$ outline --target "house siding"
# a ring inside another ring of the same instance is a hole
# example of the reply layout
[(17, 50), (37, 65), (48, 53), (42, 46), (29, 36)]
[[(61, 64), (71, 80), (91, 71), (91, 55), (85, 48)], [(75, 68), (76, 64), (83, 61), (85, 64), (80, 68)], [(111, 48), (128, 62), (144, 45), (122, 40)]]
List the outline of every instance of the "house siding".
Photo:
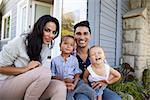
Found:
[(100, 46), (102, 46), (105, 52), (106, 56), (106, 58), (109, 64), (113, 66), (115, 65), (115, 61), (116, 55), (115, 56), (116, 48), (115, 50), (116, 46), (116, 33), (117, 35), (116, 28), (117, 12), (117, 1), (115, 0), (101, 0), (101, 8), (100, 17), (101, 15), (100, 22), (101, 22), (100, 25)]
[(108, 62), (111, 66), (114, 66), (119, 65), (119, 62), (122, 55), (122, 17), (124, 13), (128, 11), (128, 0), (93, 0), (89, 0), (88, 9), (88, 20), (90, 21), (92, 32), (92, 42), (89, 44), (92, 45), (97, 44), (103, 47), (104, 50), (106, 55), (106, 58)]
[[(3, 2), (1, 6), (0, 11), (2, 12), (2, 16), (6, 14), (7, 12), (11, 11), (11, 39), (15, 37), (16, 35), (16, 24), (17, 10), (17, 2), (21, 1), (19, 0), (3, 0)], [(6, 41), (0, 41), (1, 43), (1, 47), (8, 42)]]
[(123, 17), (123, 13), (124, 15), (129, 9), (129, 0), (121, 0), (122, 2), (121, 3), (121, 7), (122, 13), (121, 13)]
[[(114, 66), (119, 65), (119, 59), (121, 58), (122, 54), (122, 15), (128, 11), (128, 4), (129, 0), (88, 0), (88, 10), (87, 8), (88, 14), (88, 20), (89, 20), (92, 31), (92, 39), (90, 43), (90, 46), (95, 44), (103, 47), (106, 54), (106, 58), (108, 62), (111, 66)], [(10, 10), (12, 11), (11, 30), (11, 38), (15, 37), (16, 35), (17, 9), (17, 3), (21, 0), (4, 0), (4, 2), (0, 9), (3, 15), (9, 11)], [(1, 46), (7, 42), (8, 41), (1, 41)]]

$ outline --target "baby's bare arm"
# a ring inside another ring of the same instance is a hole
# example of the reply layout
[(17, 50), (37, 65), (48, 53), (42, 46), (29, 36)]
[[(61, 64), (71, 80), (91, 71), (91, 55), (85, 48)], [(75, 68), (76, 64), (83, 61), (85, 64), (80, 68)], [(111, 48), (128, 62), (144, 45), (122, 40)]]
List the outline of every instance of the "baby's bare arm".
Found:
[(107, 79), (107, 84), (111, 84), (117, 81), (121, 78), (121, 74), (116, 70), (111, 67), (110, 68), (110, 76), (108, 80)]

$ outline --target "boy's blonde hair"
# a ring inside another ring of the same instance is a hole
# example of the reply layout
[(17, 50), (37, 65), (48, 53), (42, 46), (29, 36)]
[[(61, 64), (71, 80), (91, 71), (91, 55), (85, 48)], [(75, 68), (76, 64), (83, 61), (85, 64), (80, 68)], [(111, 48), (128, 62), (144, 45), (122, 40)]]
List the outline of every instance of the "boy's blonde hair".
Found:
[(68, 37), (73, 39), (75, 42), (74, 37), (75, 36), (70, 35), (66, 35), (62, 37), (61, 40), (60, 45), (67, 37), (68, 39)]

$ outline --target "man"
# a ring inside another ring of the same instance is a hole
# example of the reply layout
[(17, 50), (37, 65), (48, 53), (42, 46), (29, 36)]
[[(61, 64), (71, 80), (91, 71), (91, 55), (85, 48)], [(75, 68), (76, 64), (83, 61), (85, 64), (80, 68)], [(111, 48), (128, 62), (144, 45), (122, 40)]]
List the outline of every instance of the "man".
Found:
[[(77, 45), (77, 55), (76, 55), (79, 62), (79, 66), (82, 71), (82, 73), (80, 77), (81, 79), (83, 78), (83, 74), (85, 70), (91, 63), (90, 63), (88, 51), (89, 51), (88, 45), (91, 38), (91, 31), (90, 26), (88, 21), (82, 21), (78, 23), (74, 26), (74, 32), (75, 38)], [(104, 91), (103, 96), (103, 100), (121, 100), (120, 96), (118, 95), (114, 92), (106, 88)], [(79, 93), (75, 95), (75, 99), (78, 100), (90, 100), (90, 98), (86, 95), (82, 93)], [(103, 83), (99, 82), (95, 82), (97, 83), (93, 84), (95, 88), (97, 88), (101, 87), (101, 84)], [(93, 92), (92, 90), (91, 92)]]

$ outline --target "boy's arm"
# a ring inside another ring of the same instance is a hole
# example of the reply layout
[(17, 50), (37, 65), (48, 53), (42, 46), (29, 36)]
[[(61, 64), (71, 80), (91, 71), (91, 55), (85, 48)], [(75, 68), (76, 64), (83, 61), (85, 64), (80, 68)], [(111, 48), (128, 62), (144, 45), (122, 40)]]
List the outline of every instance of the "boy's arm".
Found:
[(52, 76), (52, 79), (61, 80), (62, 81), (61, 77), (57, 76)]
[(72, 83), (66, 83), (67, 89), (70, 90), (74, 90), (78, 82), (80, 77), (80, 73), (77, 73), (76, 75), (75, 73), (74, 80)]
[(88, 70), (86, 69), (84, 72), (83, 76), (83, 80), (87, 85), (88, 83), (88, 77), (90, 74)]
[(121, 74), (116, 70), (111, 67), (110, 68), (110, 76), (108, 80), (107, 79), (107, 84), (111, 84), (117, 81), (121, 78)]
[(51, 68), (52, 79), (61, 80), (61, 77), (60, 76), (56, 76), (56, 72), (57, 72), (56, 66), (55, 59), (52, 59), (51, 63), (51, 67), (50, 70)]

